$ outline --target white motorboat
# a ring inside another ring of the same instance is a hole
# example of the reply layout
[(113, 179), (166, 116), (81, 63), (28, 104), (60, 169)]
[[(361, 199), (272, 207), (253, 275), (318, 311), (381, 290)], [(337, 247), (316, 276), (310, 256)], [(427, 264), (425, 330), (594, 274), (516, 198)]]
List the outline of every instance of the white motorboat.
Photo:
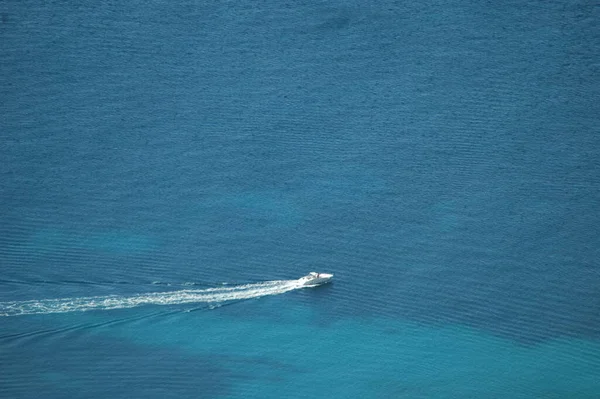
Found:
[(315, 286), (327, 283), (331, 281), (333, 277), (333, 274), (310, 272), (307, 276), (301, 277), (298, 281), (304, 286)]

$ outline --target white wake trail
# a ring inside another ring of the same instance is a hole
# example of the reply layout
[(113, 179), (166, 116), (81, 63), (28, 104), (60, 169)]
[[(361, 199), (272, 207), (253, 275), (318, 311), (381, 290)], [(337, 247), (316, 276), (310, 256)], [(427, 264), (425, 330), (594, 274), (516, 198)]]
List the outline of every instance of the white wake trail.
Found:
[(277, 295), (303, 287), (299, 280), (278, 280), (227, 287), (192, 290), (183, 290), (168, 292), (149, 293), (129, 296), (103, 296), (36, 300), (5, 302), (0, 302), (0, 316), (9, 316), (73, 312), (78, 311), (105, 310), (131, 308), (143, 305), (172, 305), (196, 303), (218, 303), (227, 301), (248, 299), (271, 295)]

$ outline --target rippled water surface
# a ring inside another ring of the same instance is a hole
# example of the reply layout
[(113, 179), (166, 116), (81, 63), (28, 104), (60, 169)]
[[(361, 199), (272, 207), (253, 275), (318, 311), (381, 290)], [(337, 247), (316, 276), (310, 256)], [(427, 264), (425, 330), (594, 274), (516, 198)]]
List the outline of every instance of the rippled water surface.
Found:
[[(600, 398), (600, 163), (599, 8), (588, 2), (455, 2), (208, 2), (9, 2), (0, 9), (2, 117), (0, 128), (0, 397), (13, 398), (509, 398)], [(295, 280), (312, 270), (335, 273), (334, 284), (302, 289)]]

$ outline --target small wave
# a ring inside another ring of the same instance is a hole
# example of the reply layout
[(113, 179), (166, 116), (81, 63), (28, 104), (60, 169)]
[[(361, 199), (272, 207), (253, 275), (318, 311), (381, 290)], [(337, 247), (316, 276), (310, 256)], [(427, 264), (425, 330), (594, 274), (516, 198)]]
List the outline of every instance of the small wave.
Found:
[(58, 313), (97, 310), (105, 310), (129, 308), (145, 305), (171, 305), (201, 303), (209, 303), (216, 304), (229, 301), (256, 298), (264, 296), (280, 294), (303, 287), (297, 280), (278, 280), (233, 286), (202, 289), (188, 289), (169, 292), (149, 293), (127, 296), (105, 296), (49, 299), (6, 302), (0, 302), (0, 316), (9, 316)]

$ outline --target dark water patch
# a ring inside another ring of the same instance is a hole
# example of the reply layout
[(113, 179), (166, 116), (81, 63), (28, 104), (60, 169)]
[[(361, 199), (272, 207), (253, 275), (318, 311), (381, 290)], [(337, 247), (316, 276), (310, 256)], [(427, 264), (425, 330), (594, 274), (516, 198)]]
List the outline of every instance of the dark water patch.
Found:
[[(68, 339), (32, 341), (28, 346), (8, 347), (3, 352), (3, 360), (12, 366), (2, 373), (0, 389), (5, 397), (26, 397), (42, 395), (49, 398), (70, 397), (88, 398), (109, 396), (116, 397), (177, 397), (188, 396), (219, 397), (227, 393), (227, 384), (225, 380), (230, 376), (226, 370), (219, 366), (217, 361), (209, 356), (189, 355), (177, 350), (152, 347), (86, 334), (70, 334)], [(61, 350), (55, 350), (58, 343)]]

